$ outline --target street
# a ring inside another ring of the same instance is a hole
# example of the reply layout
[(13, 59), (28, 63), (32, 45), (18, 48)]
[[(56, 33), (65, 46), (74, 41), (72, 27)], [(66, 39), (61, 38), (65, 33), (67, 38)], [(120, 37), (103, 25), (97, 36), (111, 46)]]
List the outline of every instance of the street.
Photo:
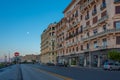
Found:
[(48, 66), (37, 64), (20, 64), (22, 65), (17, 64), (19, 65), (14, 65), (0, 70), (0, 80), (120, 80), (120, 71), (105, 71), (101, 69), (96, 69), (80, 68), (64, 67), (52, 66)]

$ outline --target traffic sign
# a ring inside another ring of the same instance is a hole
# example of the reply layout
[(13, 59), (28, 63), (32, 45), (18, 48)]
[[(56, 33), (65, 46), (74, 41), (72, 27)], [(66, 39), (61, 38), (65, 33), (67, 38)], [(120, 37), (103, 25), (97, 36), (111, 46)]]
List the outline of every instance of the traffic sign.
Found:
[(15, 52), (14, 55), (15, 56), (19, 56), (19, 52)]

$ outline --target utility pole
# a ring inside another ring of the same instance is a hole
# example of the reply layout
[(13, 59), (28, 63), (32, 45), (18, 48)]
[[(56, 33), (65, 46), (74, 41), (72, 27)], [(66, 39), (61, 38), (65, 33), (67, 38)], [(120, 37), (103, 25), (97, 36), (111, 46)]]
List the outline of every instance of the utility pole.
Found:
[(10, 57), (10, 50), (8, 54), (9, 56), (9, 64), (11, 62)]
[(7, 61), (7, 57), (6, 54), (4, 58), (6, 64)]

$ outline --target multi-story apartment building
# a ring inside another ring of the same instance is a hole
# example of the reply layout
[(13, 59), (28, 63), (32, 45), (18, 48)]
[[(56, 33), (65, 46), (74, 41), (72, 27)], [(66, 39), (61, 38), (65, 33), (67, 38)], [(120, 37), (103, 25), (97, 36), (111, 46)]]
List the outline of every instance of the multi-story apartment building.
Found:
[(56, 54), (55, 47), (56, 43), (55, 39), (56, 41), (55, 29), (56, 23), (51, 23), (53, 24), (50, 24), (46, 30), (44, 30), (41, 36), (41, 52), (40, 57), (41, 63), (56, 63)]
[(113, 49), (116, 50), (120, 51), (120, 0), (72, 0), (72, 1), (67, 7), (64, 11), (64, 17), (57, 25), (56, 31), (57, 35), (57, 43), (58, 47), (57, 48), (58, 62), (62, 62), (61, 61), (69, 63), (71, 65), (91, 66), (93, 66), (100, 67), (104, 62), (104, 61), (108, 59), (107, 57), (108, 51), (113, 50)]
[(66, 45), (65, 41), (67, 40), (65, 40), (66, 34), (66, 27), (67, 29), (66, 24), (66, 18), (62, 18), (56, 26), (56, 39), (57, 45), (56, 46), (57, 58), (57, 62), (61, 63), (66, 61), (65, 57), (66, 53), (65, 55), (66, 47), (65, 45)]

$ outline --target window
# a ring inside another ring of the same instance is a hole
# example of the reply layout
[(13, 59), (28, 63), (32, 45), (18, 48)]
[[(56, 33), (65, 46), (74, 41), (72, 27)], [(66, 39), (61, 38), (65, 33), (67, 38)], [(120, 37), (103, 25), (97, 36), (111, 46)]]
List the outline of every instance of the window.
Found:
[(114, 0), (114, 3), (119, 3), (120, 1), (120, 0)]
[(97, 15), (96, 17), (93, 18), (93, 24), (97, 23), (98, 19)]
[(115, 12), (116, 14), (120, 14), (120, 6), (116, 6), (115, 8)]
[(82, 14), (81, 16), (81, 21), (82, 19)]
[(116, 44), (120, 44), (120, 36), (117, 36), (116, 39)]
[(78, 47), (76, 47), (76, 51), (78, 52)]
[(75, 16), (76, 17), (78, 17), (78, 11), (76, 11)]
[(97, 48), (98, 47), (97, 42), (98, 41), (94, 41), (94, 48)]
[(68, 49), (66, 49), (66, 53), (68, 53)]
[(55, 30), (55, 27), (52, 27), (52, 30)]
[(87, 11), (87, 15), (85, 16), (85, 20), (89, 19), (89, 11)]
[(87, 42), (87, 49), (89, 49), (89, 44)]
[(83, 30), (83, 26), (81, 24), (80, 32), (84, 31)]
[(102, 46), (105, 46), (106, 48), (107, 44), (107, 39), (106, 38), (102, 40)]
[(87, 32), (87, 37), (89, 37), (89, 32)]
[(74, 53), (74, 49), (73, 47), (73, 51)]
[(107, 11), (105, 11), (101, 13), (101, 17), (103, 17), (107, 15)]
[(87, 20), (86, 25), (90, 25), (90, 21), (88, 21)]
[(70, 47), (69, 52), (71, 52), (71, 48)]
[(116, 21), (115, 23), (114, 21), (114, 25), (116, 29), (120, 29), (120, 21)]
[(106, 8), (106, 1), (104, 0), (102, 0), (102, 3), (100, 9), (102, 10)]
[(83, 50), (83, 45), (81, 45), (81, 50)]
[(97, 29), (93, 30), (93, 33), (94, 35), (98, 33)]
[(103, 25), (103, 31), (106, 31), (107, 30), (106, 25)]
[(96, 6), (95, 4), (93, 11), (92, 10), (92, 15), (95, 15), (97, 12)]

